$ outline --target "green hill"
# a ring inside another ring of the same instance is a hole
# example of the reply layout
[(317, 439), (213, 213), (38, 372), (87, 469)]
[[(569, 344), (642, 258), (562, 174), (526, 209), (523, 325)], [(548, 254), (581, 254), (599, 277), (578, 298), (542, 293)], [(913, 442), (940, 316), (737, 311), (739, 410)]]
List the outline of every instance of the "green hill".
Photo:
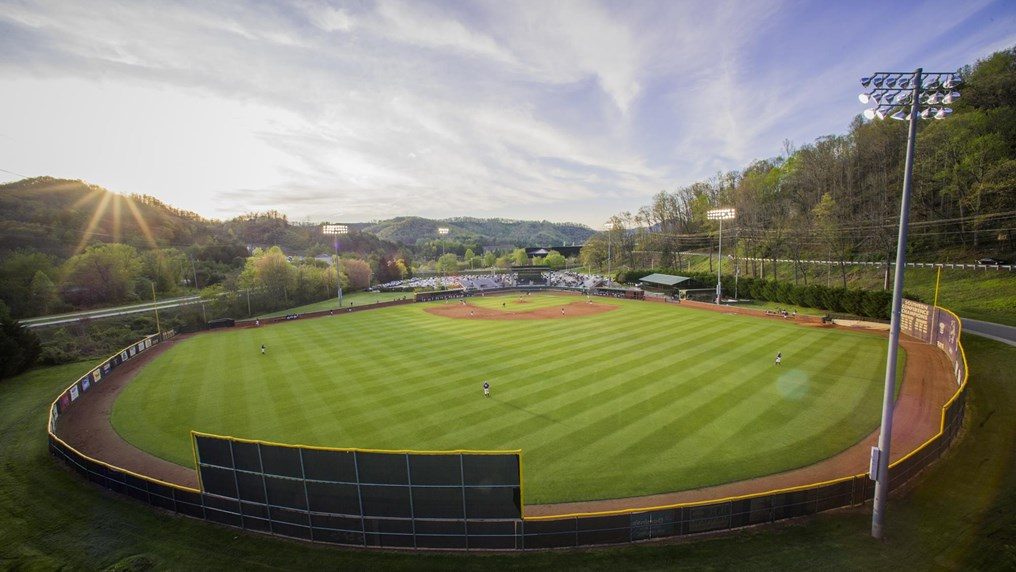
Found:
[(468, 217), (460, 217), (445, 219), (430, 219), (419, 217), (397, 217), (392, 219), (372, 223), (363, 227), (363, 231), (374, 234), (383, 239), (411, 245), (423, 240), (432, 240), (438, 236), (437, 231), (439, 227), (449, 228), (449, 239), (472, 241), (485, 246), (497, 245), (542, 246), (582, 244), (595, 232), (585, 225), (571, 223), (556, 223), (548, 221), (533, 221), (502, 219), (484, 219)]

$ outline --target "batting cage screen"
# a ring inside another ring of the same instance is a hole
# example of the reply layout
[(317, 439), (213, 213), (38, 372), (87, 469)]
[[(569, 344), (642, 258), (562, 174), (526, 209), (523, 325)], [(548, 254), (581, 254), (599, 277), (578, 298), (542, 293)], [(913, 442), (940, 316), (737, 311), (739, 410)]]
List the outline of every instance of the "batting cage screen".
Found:
[(516, 285), (520, 287), (534, 286), (539, 287), (543, 287), (548, 286), (548, 274), (551, 269), (547, 266), (512, 266), (511, 271), (516, 274)]
[(518, 452), (472, 452), (430, 453), (319, 449), (241, 440), (194, 433), (194, 447), (201, 485), (206, 496), (214, 499), (215, 507), (205, 507), (209, 520), (306, 539), (381, 547), (426, 548), (517, 548), (522, 512), (520, 460)]

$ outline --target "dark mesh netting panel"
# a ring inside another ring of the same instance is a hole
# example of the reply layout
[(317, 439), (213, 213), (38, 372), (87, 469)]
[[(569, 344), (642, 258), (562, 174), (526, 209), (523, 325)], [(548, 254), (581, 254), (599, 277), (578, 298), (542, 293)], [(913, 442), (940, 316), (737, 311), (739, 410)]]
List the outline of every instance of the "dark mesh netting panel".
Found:
[(448, 485), (457, 486), (462, 484), (461, 455), (423, 455), (409, 454), (411, 481), (413, 485)]
[(272, 506), (269, 509), (272, 521), (299, 525), (304, 526), (309, 526), (309, 517), (307, 513), (290, 509), (280, 508)]
[(303, 480), (284, 479), (265, 475), (265, 485), (267, 492), (269, 504), (281, 507), (287, 507), (306, 510), (307, 506)]
[(394, 486), (361, 485), (361, 492), (364, 515), (373, 516), (396, 517), (407, 518), (411, 517), (410, 491), (408, 487)]
[(514, 454), (506, 455), (462, 455), (464, 479), (465, 485), (519, 485), (519, 469), (518, 456)]
[(311, 511), (340, 514), (359, 515), (360, 511), (357, 489), (356, 485), (348, 484), (326, 483), (307, 481), (307, 491)]
[(212, 494), (233, 498), (237, 498), (237, 494), (236, 483), (234, 477), (234, 471), (230, 469), (223, 469), (214, 467), (202, 466), (200, 468), (201, 481), (205, 492)]
[(339, 451), (327, 451), (306, 449), (302, 451), (305, 475), (307, 479), (339, 482), (356, 483), (356, 470), (354, 462), (354, 453)]
[(362, 453), (358, 452), (356, 456), (360, 483), (371, 484), (408, 484), (407, 462), (405, 454)]
[(262, 471), (257, 444), (238, 442), (232, 442), (233, 458), (236, 469), (254, 472), (260, 472)]
[(203, 503), (206, 507), (222, 511), (240, 512), (240, 503), (234, 499), (234, 500), (217, 497), (206, 494), (207, 495), (203, 495)]
[(300, 450), (296, 448), (274, 446), (268, 445), (260, 445), (261, 459), (264, 469), (265, 474), (302, 478)]
[(412, 487), (412, 493), (413, 513), (416, 518), (464, 518), (462, 489), (458, 487)]
[(417, 534), (436, 535), (457, 535), (464, 536), (466, 532), (465, 522), (461, 520), (415, 520), (415, 529)]
[(259, 503), (266, 504), (265, 489), (263, 479), (261, 474), (256, 474), (237, 472), (236, 475), (237, 484), (239, 488), (239, 498), (242, 500)]
[(466, 487), (465, 491), (466, 501), (466, 512), (467, 518), (521, 518), (521, 511), (519, 500), (518, 489), (511, 487), (478, 487), (470, 488)]
[(630, 515), (619, 515), (615, 516), (593, 517), (576, 519), (578, 544), (610, 544), (628, 542), (630, 538)]
[(240, 502), (242, 515), (259, 518), (266, 519), (269, 517), (268, 507), (266, 505), (247, 502)]
[(687, 508), (685, 511), (686, 524), (688, 533), (697, 533), (724, 529), (729, 527), (730, 513), (730, 503), (720, 503), (718, 504)]
[(316, 528), (333, 529), (347, 531), (360, 532), (362, 528), (362, 519), (358, 516), (339, 516), (315, 514), (311, 513), (311, 524)]
[(210, 464), (225, 467), (233, 467), (230, 449), (230, 442), (226, 440), (202, 436), (195, 436), (199, 463), (204, 464)]

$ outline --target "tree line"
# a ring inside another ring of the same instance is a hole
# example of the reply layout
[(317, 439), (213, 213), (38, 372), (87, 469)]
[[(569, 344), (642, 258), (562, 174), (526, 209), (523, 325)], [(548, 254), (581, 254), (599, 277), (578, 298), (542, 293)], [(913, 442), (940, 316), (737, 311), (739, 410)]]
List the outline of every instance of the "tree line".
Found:
[[(858, 115), (845, 135), (830, 135), (797, 149), (786, 141), (781, 156), (757, 161), (739, 171), (718, 174), (712, 179), (656, 194), (648, 205), (612, 216), (609, 229), (590, 238), (582, 252), (583, 263), (596, 268), (611, 268), (684, 267), (683, 252), (713, 252), (718, 246), (719, 223), (706, 218), (710, 208), (733, 207), (737, 218), (723, 223), (723, 253), (772, 260), (772, 264), (749, 265), (751, 276), (791, 279), (807, 284), (813, 277), (800, 261), (815, 258), (841, 261), (839, 273), (845, 288), (847, 281), (846, 261), (856, 260), (890, 262), (894, 259), (908, 124), (898, 121), (865, 121)], [(908, 249), (916, 259), (971, 261), (979, 256), (1013, 257), (1016, 227), (1016, 48), (996, 53), (959, 71), (965, 83), (953, 115), (945, 120), (920, 122), (917, 140)], [(778, 277), (777, 258), (797, 260), (788, 276)]]

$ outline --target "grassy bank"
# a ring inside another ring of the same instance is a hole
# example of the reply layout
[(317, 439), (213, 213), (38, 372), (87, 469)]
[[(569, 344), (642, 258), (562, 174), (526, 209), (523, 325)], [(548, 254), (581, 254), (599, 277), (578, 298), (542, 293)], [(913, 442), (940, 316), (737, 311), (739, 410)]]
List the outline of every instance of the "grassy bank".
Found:
[[(342, 307), (361, 306), (375, 303), (401, 299), (408, 296), (412, 300), (413, 292), (357, 292), (343, 295)], [(336, 297), (327, 300), (256, 316), (260, 318), (268, 318), (293, 314), (299, 314), (331, 310), (341, 308)]]
[[(942, 269), (938, 305), (949, 308), (962, 317), (1016, 326), (1016, 272), (991, 269), (987, 270), (951, 269)], [(904, 290), (929, 303), (934, 301), (937, 271), (931, 268), (908, 268), (905, 273)], [(847, 265), (847, 283), (849, 287), (873, 290), (881, 289), (884, 284), (884, 270), (878, 267)], [(817, 284), (837, 287), (843, 285), (839, 267), (807, 264), (802, 266), (809, 284)], [(707, 255), (685, 255), (683, 269), (689, 272), (715, 272), (715, 265), (711, 269)], [(776, 266), (778, 280), (792, 282), (795, 278), (793, 264), (779, 262)], [(766, 277), (772, 278), (773, 264), (769, 261), (766, 265)], [(732, 272), (733, 268), (729, 263), (725, 263), (723, 269), (725, 274)], [(805, 274), (798, 274), (799, 283), (805, 283)], [(742, 277), (750, 274), (745, 274), (742, 266)]]
[(44, 436), (46, 408), (55, 394), (90, 365), (80, 364), (36, 370), (0, 384), (0, 431), (5, 435), (0, 454), (0, 568), (15, 570), (93, 570), (116, 566), (135, 569), (197, 570), (245, 568), (249, 570), (365, 568), (390, 569), (507, 569), (552, 568), (556, 570), (692, 569), (813, 570), (818, 563), (825, 570), (888, 569), (955, 569), (1012, 570), (1016, 565), (1016, 432), (1011, 413), (1016, 406), (1016, 385), (1011, 382), (1011, 365), (1016, 362), (1016, 348), (969, 336), (966, 344), (973, 374), (966, 435), (945, 459), (928, 471), (915, 491), (889, 502), (887, 542), (875, 542), (868, 534), (870, 513), (863, 509), (824, 514), (788, 525), (762, 528), (696, 542), (662, 543), (581, 551), (483, 555), (385, 553), (338, 549), (259, 536), (161, 513), (129, 499), (107, 493), (60, 466), (47, 453)]

